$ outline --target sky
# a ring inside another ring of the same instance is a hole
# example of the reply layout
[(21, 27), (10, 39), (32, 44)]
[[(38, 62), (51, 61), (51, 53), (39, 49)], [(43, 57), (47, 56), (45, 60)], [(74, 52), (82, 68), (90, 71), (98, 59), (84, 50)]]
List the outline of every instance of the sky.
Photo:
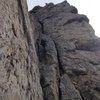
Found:
[[(87, 15), (87, 16), (90, 20), (90, 24), (91, 24), (95, 31), (96, 36), (100, 37), (100, 27), (99, 29), (100, 23), (100, 0), (67, 0), (70, 4), (75, 6), (78, 10), (79, 14), (83, 14)], [(30, 10), (34, 7), (38, 5), (42, 6), (46, 5), (44, 4), (47, 3), (52, 2), (56, 4), (57, 3), (59, 3), (65, 0), (27, 0), (28, 6), (28, 10)]]

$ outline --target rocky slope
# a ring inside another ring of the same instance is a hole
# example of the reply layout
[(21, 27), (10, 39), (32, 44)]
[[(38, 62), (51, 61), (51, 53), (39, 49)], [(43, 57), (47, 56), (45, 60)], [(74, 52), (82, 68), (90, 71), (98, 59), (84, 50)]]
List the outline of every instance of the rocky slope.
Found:
[(44, 96), (44, 100), (100, 100), (100, 39), (95, 36), (93, 28), (90, 26), (88, 17), (87, 16), (78, 14), (78, 12), (76, 8), (72, 6), (66, 1), (62, 2), (62, 3), (55, 5), (52, 3), (46, 4), (46, 6), (44, 7), (37, 6), (31, 11), (30, 12), (30, 16), (32, 24), (32, 27), (34, 27), (34, 20), (37, 20), (37, 24), (36, 22), (34, 35), (35, 39), (35, 43), (40, 64), (39, 67), (41, 75), (41, 85), (43, 90)]
[(37, 6), (33, 8), (33, 10), (28, 13), (26, 2), (26, 0), (0, 0), (0, 58), (0, 100), (100, 100), (100, 39), (95, 36), (93, 28), (89, 24), (89, 19), (84, 15), (79, 15), (77, 9), (69, 4), (65, 1), (59, 4), (55, 5), (52, 3), (47, 4), (43, 7)]

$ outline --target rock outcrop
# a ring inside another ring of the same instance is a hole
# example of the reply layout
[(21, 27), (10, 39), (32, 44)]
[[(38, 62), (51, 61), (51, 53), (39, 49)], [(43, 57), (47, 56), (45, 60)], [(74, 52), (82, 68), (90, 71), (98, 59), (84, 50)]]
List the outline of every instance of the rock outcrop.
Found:
[(47, 4), (43, 7), (37, 6), (35, 7), (28, 13), (26, 2), (26, 0), (0, 0), (0, 100), (100, 100), (100, 39), (94, 35), (94, 31), (90, 24), (89, 25), (89, 20), (87, 16), (78, 14), (78, 10), (73, 6), (72, 6), (66, 1), (55, 5), (52, 3)]
[(43, 100), (42, 95), (42, 89), (40, 85), (40, 76), (38, 68), (38, 62), (35, 49), (34, 42), (33, 33), (30, 22), (28, 11), (26, 3), (26, 0), (0, 0), (0, 100)]
[(100, 39), (98, 38), (94, 35), (94, 31), (90, 24), (89, 25), (89, 20), (87, 16), (78, 14), (78, 10), (74, 7), (70, 5), (67, 1), (62, 2), (62, 3), (55, 5), (52, 3), (46, 4), (46, 6), (42, 7), (38, 6), (34, 7), (30, 12), (30, 16), (32, 24), (32, 28), (34, 24), (34, 20), (36, 21), (37, 19), (37, 22), (35, 26), (36, 27), (34, 33), (35, 40), (35, 44), (39, 61), (39, 66), (41, 77), (41, 84), (43, 91), (44, 96), (44, 100), (100, 100)]

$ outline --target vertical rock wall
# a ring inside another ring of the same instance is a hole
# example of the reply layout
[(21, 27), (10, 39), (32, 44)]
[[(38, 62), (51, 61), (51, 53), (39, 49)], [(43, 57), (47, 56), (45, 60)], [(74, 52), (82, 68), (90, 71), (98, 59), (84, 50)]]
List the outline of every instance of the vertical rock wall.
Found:
[[(93, 29), (89, 23), (89, 19), (84, 15), (79, 15), (77, 9), (69, 4), (67, 1), (65, 1), (59, 4), (55, 5), (52, 3), (47, 4), (43, 7), (38, 6), (28, 13), (26, 2), (26, 0), (0, 0), (0, 100), (100, 100), (100, 39), (95, 36)], [(29, 22), (31, 18), (31, 23)]]
[(35, 49), (34, 45), (33, 32), (31, 28), (31, 26), (28, 13), (26, 2), (26, 0), (0, 0), (0, 100), (43, 100), (42, 97), (42, 90), (40, 84), (40, 76), (38, 68), (38, 63)]
[(31, 20), (37, 19), (37, 22), (34, 34), (35, 37), (36, 35), (35, 42), (40, 65), (41, 81), (41, 85), (43, 89), (44, 96), (44, 100), (100, 100), (100, 39), (95, 36), (93, 28), (91, 27), (89, 23), (89, 19), (84, 15), (79, 15), (77, 9), (69, 4), (67, 1), (62, 2), (62, 3), (55, 5), (52, 3), (46, 4), (46, 6), (42, 7), (38, 6), (34, 7), (32, 11), (30, 11), (31, 21), (33, 26), (33, 21)]

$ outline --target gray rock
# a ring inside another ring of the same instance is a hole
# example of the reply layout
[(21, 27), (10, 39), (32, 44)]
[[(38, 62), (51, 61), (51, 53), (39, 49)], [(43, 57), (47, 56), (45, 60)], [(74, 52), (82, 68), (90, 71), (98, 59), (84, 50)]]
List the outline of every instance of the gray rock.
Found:
[(41, 84), (43, 89), (44, 95), (44, 99), (47, 100), (58, 100), (59, 98), (58, 84), (58, 80), (57, 80), (59, 76), (58, 77), (59, 73), (59, 68), (57, 56), (57, 53), (54, 42), (53, 41), (49, 36), (42, 34), (41, 37), (39, 44), (39, 56), (40, 66), (41, 80)]
[(100, 100), (100, 39), (94, 35), (94, 31), (89, 23), (89, 19), (84, 15), (80, 15), (75, 7), (70, 5), (67, 1), (54, 5), (53, 3), (47, 3), (44, 7), (36, 6), (33, 10), (28, 13), (26, 2), (26, 0), (1, 0), (0, 5), (0, 100)]
[(75, 88), (68, 76), (65, 74), (61, 77), (60, 82), (60, 86), (61, 96), (61, 100), (82, 100), (82, 99), (78, 90), (76, 89)]
[[(47, 70), (44, 66), (45, 71), (40, 73), (42, 74), (47, 72), (48, 74), (48, 79), (46, 80), (51, 80), (51, 77), (53, 77), (53, 80), (57, 80), (56, 78), (59, 80), (57, 86), (59, 91), (55, 92), (57, 97), (57, 93), (59, 93), (58, 98), (62, 100), (99, 100), (100, 96), (99, 88), (100, 80), (100, 44), (99, 46), (100, 39), (94, 35), (94, 31), (90, 24), (89, 25), (89, 20), (87, 16), (78, 14), (78, 12), (76, 8), (72, 6), (66, 1), (55, 5), (51, 3), (43, 7), (38, 7), (38, 9), (33, 9), (30, 13), (30, 15), (35, 16), (40, 24), (42, 30), (40, 34), (44, 34), (50, 37), (53, 42), (49, 42), (49, 46), (47, 47), (50, 48), (46, 50), (46, 52), (50, 52), (50, 50), (55, 51), (55, 53), (51, 53), (52, 56), (53, 54), (52, 61), (57, 67), (58, 65), (57, 70), (59, 71), (58, 76), (60, 77), (55, 77), (55, 79), (52, 74), (57, 72), (53, 71), (47, 71), (52, 67), (47, 68), (49, 69)], [(53, 88), (53, 90), (49, 88), (51, 86), (47, 85), (47, 89), (44, 90), (48, 93), (43, 96), (46, 97), (49, 92), (48, 98), (54, 99), (55, 100), (55, 96), (51, 96), (51, 94), (54, 94)], [(41, 52), (45, 50), (43, 50), (43, 47), (42, 49), (39, 49), (39, 53), (43, 56), (38, 59), (42, 58), (46, 58), (44, 57), (48, 55)], [(50, 65), (52, 65), (47, 63), (49, 62), (43, 59), (42, 60), (46, 61), (46, 64)], [(42, 67), (41, 65), (45, 63), (41, 61), (40, 66)], [(48, 59), (52, 59), (49, 56)], [(49, 49), (51, 48), (56, 48), (54, 49)], [(42, 35), (40, 35), (39, 40), (41, 36)], [(46, 82), (42, 83), (45, 84)], [(56, 63), (55, 61), (56, 58)], [(44, 77), (46, 76), (45, 74)]]

